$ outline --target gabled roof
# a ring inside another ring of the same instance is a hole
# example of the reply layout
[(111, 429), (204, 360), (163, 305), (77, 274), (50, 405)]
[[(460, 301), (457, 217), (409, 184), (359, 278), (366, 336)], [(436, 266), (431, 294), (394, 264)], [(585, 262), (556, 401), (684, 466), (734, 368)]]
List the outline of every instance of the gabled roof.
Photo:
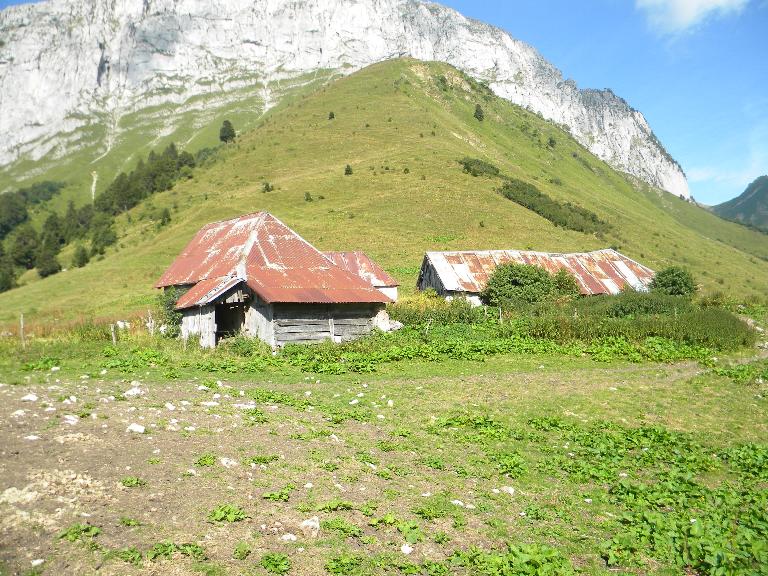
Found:
[(478, 293), (482, 291), (492, 273), (498, 265), (511, 262), (536, 265), (545, 269), (553, 274), (560, 269), (565, 269), (575, 277), (581, 293), (586, 295), (603, 294), (617, 294), (627, 285), (637, 290), (646, 290), (654, 276), (654, 271), (612, 249), (604, 249), (582, 253), (549, 253), (529, 251), (503, 250), (438, 252), (427, 252), (422, 267), (422, 275), (428, 263), (436, 271), (445, 290), (452, 292)]
[(390, 275), (367, 255), (361, 251), (351, 251), (347, 252), (324, 252), (325, 256), (338, 266), (362, 278), (373, 286), (378, 288), (385, 287), (395, 287), (399, 286), (399, 282)]
[(266, 302), (321, 303), (384, 303), (392, 301), (360, 277), (338, 266), (275, 217), (265, 212), (260, 212), (206, 225), (195, 236), (157, 282), (156, 287), (194, 285), (175, 305), (179, 309), (203, 305), (213, 301), (242, 281)]

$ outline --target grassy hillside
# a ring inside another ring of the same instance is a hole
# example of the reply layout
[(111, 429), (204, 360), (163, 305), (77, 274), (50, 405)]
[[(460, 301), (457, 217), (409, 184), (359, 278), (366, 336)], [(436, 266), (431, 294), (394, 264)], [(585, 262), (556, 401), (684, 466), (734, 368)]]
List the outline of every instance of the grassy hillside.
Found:
[(712, 211), (723, 218), (740, 222), (759, 229), (768, 233), (768, 176), (757, 177), (738, 197), (724, 203), (712, 207)]
[[(633, 183), (590, 154), (561, 129), (535, 115), (498, 98), (447, 65), (406, 60), (383, 62), (314, 90), (294, 94), (264, 116), (260, 123), (221, 151), (213, 165), (196, 169), (194, 178), (150, 199), (119, 219), (120, 241), (102, 260), (39, 281), (27, 274), (28, 285), (0, 295), (0, 322), (13, 321), (21, 312), (36, 321), (67, 320), (83, 315), (118, 317), (143, 310), (153, 298), (152, 284), (199, 227), (207, 222), (259, 210), (271, 211), (320, 249), (364, 249), (403, 282), (403, 292), (412, 291), (424, 250), (514, 248), (561, 251), (587, 250), (610, 245), (656, 269), (675, 263), (691, 267), (707, 291), (721, 290), (742, 298), (768, 293), (768, 237), (728, 222), (666, 194)], [(500, 178), (471, 176), (463, 171), (457, 160), (468, 155), (495, 164), (504, 175), (533, 183), (548, 196), (589, 209), (612, 227), (603, 237), (566, 230), (497, 194)], [(159, 230), (151, 218), (162, 207), (172, 208), (172, 223)], [(485, 109), (482, 123), (472, 116), (478, 103)], [(273, 192), (262, 192), (264, 181), (276, 186)], [(354, 169), (350, 176), (343, 175), (346, 163)], [(67, 250), (60, 256), (64, 265), (69, 265)]]

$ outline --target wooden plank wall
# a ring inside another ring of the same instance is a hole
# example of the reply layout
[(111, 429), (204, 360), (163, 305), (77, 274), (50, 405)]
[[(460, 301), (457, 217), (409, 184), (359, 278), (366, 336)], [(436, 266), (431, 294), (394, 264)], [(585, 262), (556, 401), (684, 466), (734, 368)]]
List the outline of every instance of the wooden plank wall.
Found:
[(335, 341), (347, 341), (369, 333), (373, 328), (373, 318), (383, 305), (365, 304), (339, 304), (331, 305), (309, 304), (275, 304), (274, 309), (274, 331), (275, 343), (280, 346), (289, 343), (312, 343), (331, 339)]

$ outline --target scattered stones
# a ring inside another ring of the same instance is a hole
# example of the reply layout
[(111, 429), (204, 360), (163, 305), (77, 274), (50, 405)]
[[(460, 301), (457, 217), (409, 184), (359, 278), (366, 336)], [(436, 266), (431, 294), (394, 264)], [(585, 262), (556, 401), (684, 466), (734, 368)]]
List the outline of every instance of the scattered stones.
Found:
[(298, 539), (297, 538), (294, 534), (290, 533), (287, 533), (281, 536), (281, 540), (288, 542), (294, 542)]
[(33, 393), (29, 393), (19, 399), (23, 402), (35, 402), (39, 399), (37, 395)]
[(79, 417), (75, 415), (64, 415), (63, 418), (65, 423), (72, 426), (76, 425), (79, 421)]
[(318, 536), (320, 528), (320, 522), (318, 516), (314, 516), (307, 519), (300, 523), (299, 527), (304, 537), (308, 537), (315, 538)]
[(228, 469), (239, 465), (239, 463), (235, 460), (230, 458), (224, 457), (223, 457), (219, 460), (221, 465)]
[(129, 397), (135, 397), (139, 396), (144, 395), (144, 391), (140, 388), (136, 386), (134, 386), (128, 390), (123, 393), (124, 396)]
[(132, 423), (127, 427), (126, 431), (140, 434), (144, 434), (145, 432), (145, 427), (142, 425), (136, 423)]
[(501, 489), (501, 491), (508, 494), (512, 496), (515, 494), (515, 488), (514, 488), (510, 486), (503, 486)]

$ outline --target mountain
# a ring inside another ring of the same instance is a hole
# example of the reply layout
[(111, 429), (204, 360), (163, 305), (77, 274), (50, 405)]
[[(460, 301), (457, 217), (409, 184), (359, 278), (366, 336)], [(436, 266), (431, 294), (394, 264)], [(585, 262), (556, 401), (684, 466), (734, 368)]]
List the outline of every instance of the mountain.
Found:
[[(566, 127), (581, 144), (615, 168), (683, 198), (690, 197), (685, 174), (656, 138), (642, 114), (608, 90), (581, 90), (532, 48), (499, 29), (465, 17), (442, 5), (414, 0), (226, 0), (51, 0), (6, 8), (0, 14), (0, 161), (6, 176), (0, 178), (0, 191), (44, 173), (79, 174), (109, 179), (137, 153), (170, 140), (194, 145), (205, 139), (206, 129), (226, 115), (246, 127), (282, 98), (339, 74), (346, 75), (375, 62), (403, 56), (446, 62), (487, 83), (494, 93)], [(84, 198), (89, 187), (82, 181)]]
[(729, 201), (712, 207), (712, 211), (723, 218), (739, 222), (764, 231), (768, 233), (768, 176), (764, 175), (759, 177), (749, 184), (743, 193)]
[[(153, 284), (203, 224), (261, 210), (271, 212), (321, 250), (364, 250), (401, 282), (401, 294), (413, 293), (425, 250), (513, 248), (563, 252), (613, 247), (656, 270), (676, 263), (691, 268), (706, 293), (721, 291), (742, 299), (768, 293), (768, 236), (724, 220), (703, 209), (618, 172), (585, 149), (566, 130), (498, 97), (463, 72), (442, 63), (398, 59), (376, 64), (280, 101), (250, 130), (240, 130), (236, 141), (207, 152), (207, 158), (167, 191), (156, 193), (116, 219), (117, 242), (82, 268), (71, 267), (76, 245), (68, 245), (58, 257), (66, 270), (41, 280), (33, 270), (21, 277), (22, 286), (0, 294), (0, 323), (17, 322), (20, 311), (34, 333), (36, 323), (70, 323), (82, 318), (124, 319), (131, 314), (144, 314), (154, 298)], [(555, 223), (497, 193), (503, 181), (488, 164), (504, 176), (529, 183), (562, 206), (568, 203), (596, 215), (602, 231), (585, 233)], [(488, 175), (471, 176), (459, 161), (468, 157)], [(483, 122), (473, 116), (478, 102), (484, 111)], [(163, 214), (167, 208), (171, 221), (163, 226)]]

